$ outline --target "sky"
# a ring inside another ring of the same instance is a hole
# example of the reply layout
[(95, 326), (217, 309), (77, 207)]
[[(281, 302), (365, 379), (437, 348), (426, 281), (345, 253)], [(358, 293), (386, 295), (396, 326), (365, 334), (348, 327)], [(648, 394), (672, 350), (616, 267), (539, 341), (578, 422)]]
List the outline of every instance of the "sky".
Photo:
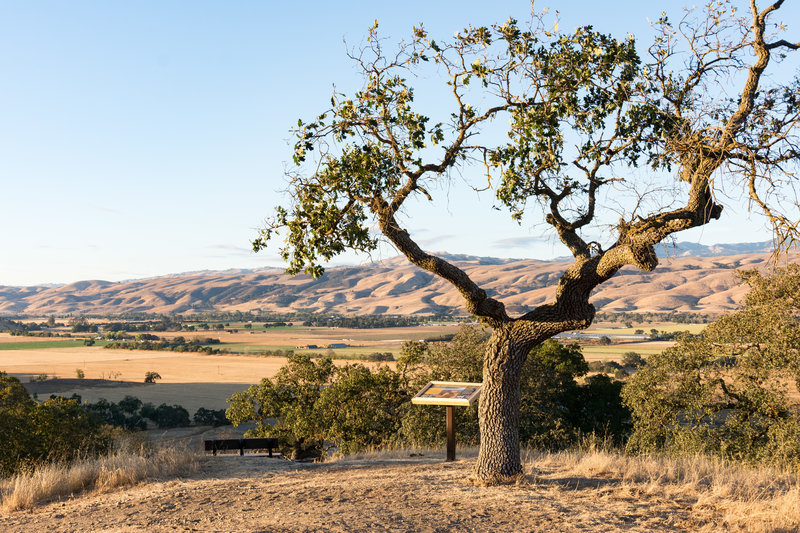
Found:
[[(409, 37), (411, 27), (422, 22), (431, 34), (447, 37), (466, 26), (529, 18), (530, 4), (524, 1), (284, 2), (262, 1), (46, 1), (0, 0), (0, 192), (0, 285), (34, 285), (96, 279), (115, 281), (191, 271), (282, 266), (276, 247), (254, 254), (250, 243), (275, 205), (286, 203), (284, 170), (291, 159), (290, 130), (298, 118), (311, 119), (327, 107), (333, 89), (353, 92), (361, 80), (346, 50), (361, 43), (373, 22), (378, 19), (382, 35), (394, 41)], [(413, 205), (406, 222), (411, 233), (426, 249), (485, 256), (547, 259), (568, 254), (566, 248), (548, 238), (531, 222), (513, 223), (506, 212), (494, 210), (491, 197), (478, 195), (454, 181), (453, 186), (439, 191), (432, 205)], [(561, 30), (587, 24), (623, 39), (628, 34), (647, 37), (649, 24), (664, 8), (679, 12), (682, 3), (670, 1), (655, 9), (649, 2), (615, 2), (616, 12), (604, 1), (558, 1)], [(771, 236), (762, 219), (746, 217), (746, 208), (733, 201), (718, 223), (680, 235), (679, 240), (701, 243), (765, 241)], [(784, 21), (800, 20), (797, 5), (784, 9)], [(355, 264), (371, 259), (347, 255), (338, 261)], [(383, 248), (372, 259), (391, 257), (397, 252)]]

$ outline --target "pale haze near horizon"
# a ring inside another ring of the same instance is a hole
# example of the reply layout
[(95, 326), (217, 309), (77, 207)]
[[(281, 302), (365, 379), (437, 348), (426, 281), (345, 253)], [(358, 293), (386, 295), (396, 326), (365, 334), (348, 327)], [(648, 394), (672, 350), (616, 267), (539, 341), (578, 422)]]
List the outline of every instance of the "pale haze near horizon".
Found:
[[(249, 244), (274, 206), (286, 201), (284, 169), (291, 159), (290, 130), (298, 118), (311, 119), (327, 107), (333, 88), (350, 93), (360, 85), (360, 77), (345, 48), (361, 43), (374, 20), (380, 20), (380, 33), (394, 43), (409, 36), (411, 27), (422, 21), (432, 35), (446, 38), (467, 25), (486, 25), (512, 17), (527, 21), (531, 6), (525, 2), (270, 3), (262, 2), (77, 2), (0, 2), (0, 66), (4, 80), (0, 87), (0, 182), (5, 200), (0, 215), (0, 285), (32, 285), (94, 279), (114, 281), (189, 271), (282, 266), (276, 247), (254, 255)], [(545, 237), (533, 219), (518, 226), (505, 211), (494, 210), (490, 195), (478, 196), (454, 180), (453, 187), (439, 192), (433, 205), (414, 205), (406, 221), (411, 232), (426, 249), (485, 256), (548, 259), (569, 253), (561, 244)], [(641, 38), (640, 47), (649, 41), (648, 17), (654, 20), (664, 8), (679, 16), (681, 3), (616, 2), (622, 10), (615, 13), (604, 2), (558, 2), (562, 31), (586, 24), (622, 39), (630, 32)], [(722, 220), (677, 236), (678, 240), (704, 244), (765, 241), (772, 237), (763, 218), (747, 215), (745, 204), (727, 200)], [(796, 4), (781, 9), (782, 21), (800, 20)], [(364, 263), (368, 258), (346, 255), (338, 263)], [(379, 260), (397, 253), (386, 247), (372, 257)]]

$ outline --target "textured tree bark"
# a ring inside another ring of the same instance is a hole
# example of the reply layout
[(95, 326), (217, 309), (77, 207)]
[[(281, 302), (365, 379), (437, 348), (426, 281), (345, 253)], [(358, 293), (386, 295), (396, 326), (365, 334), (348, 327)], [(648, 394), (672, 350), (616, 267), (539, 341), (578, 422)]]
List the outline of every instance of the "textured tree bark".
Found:
[(520, 455), (519, 424), (520, 402), (520, 384), (521, 370), (530, 347), (518, 342), (511, 327), (502, 327), (495, 330), (490, 338), (484, 358), (483, 385), (479, 402), (479, 424), (481, 439), (479, 455), (475, 468), (475, 476), (483, 483), (494, 483), (506, 481), (520, 474), (522, 470)]

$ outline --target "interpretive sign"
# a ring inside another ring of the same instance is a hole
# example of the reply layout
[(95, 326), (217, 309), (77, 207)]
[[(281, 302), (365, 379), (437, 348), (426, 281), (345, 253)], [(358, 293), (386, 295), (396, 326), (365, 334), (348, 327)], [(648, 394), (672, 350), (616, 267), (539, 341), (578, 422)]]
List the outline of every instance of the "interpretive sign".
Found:
[(482, 383), (446, 382), (432, 381), (425, 385), (412, 399), (412, 404), (435, 405), (446, 405), (447, 461), (455, 461), (455, 427), (454, 406), (468, 406), (477, 401), (481, 391)]
[(446, 382), (432, 381), (423, 387), (412, 399), (412, 403), (417, 404), (458, 406), (468, 406), (473, 404), (479, 397), (482, 384), (478, 383), (452, 382)]

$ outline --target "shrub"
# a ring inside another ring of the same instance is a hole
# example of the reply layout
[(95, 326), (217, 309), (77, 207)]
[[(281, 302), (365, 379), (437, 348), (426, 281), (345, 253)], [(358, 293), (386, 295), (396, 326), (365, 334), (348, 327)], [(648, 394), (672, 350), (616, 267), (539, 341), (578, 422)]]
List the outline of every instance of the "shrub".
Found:
[(141, 408), (143, 404), (141, 400), (136, 397), (130, 395), (126, 395), (123, 399), (118, 402), (118, 405), (122, 411), (128, 414), (134, 414), (138, 412)]
[(638, 353), (633, 351), (629, 351), (624, 353), (622, 357), (622, 367), (639, 368), (646, 364), (645, 359)]
[(161, 403), (155, 410), (153, 419), (159, 429), (190, 426), (190, 419), (188, 411), (180, 405), (169, 405)]
[(800, 265), (791, 265), (766, 278), (754, 271), (741, 272), (740, 276), (752, 287), (741, 310), (723, 316), (704, 330), (702, 337), (682, 336), (675, 346), (648, 358), (647, 364), (629, 379), (623, 390), (623, 399), (633, 412), (634, 431), (628, 444), (629, 451), (647, 453), (657, 451), (678, 455), (708, 453), (736, 460), (785, 464), (800, 464), (800, 417), (796, 397), (800, 382), (800, 330), (796, 319), (800, 310)]
[(148, 371), (147, 373), (146, 371), (144, 382), (147, 383), (155, 383), (157, 379), (158, 380), (163, 378), (157, 372), (153, 371)]
[(156, 408), (152, 403), (148, 402), (142, 405), (139, 411), (140, 416), (149, 419), (154, 422), (156, 421)]
[(402, 387), (400, 374), (384, 366), (373, 372), (365, 366), (357, 364), (336, 369), (332, 384), (323, 390), (315, 405), (315, 410), (321, 421), (321, 428), (326, 440), (334, 442), (339, 451), (345, 454), (384, 444), (395, 439), (401, 424), (401, 411), (403, 404), (410, 401), (410, 394)]
[(109, 434), (103, 429), (102, 420), (82, 408), (76, 400), (56, 397), (39, 404), (33, 401), (17, 379), (0, 372), (0, 443), (0, 475), (8, 475), (25, 470), (45, 461), (70, 461), (80, 456), (97, 454), (106, 450), (110, 442)]
[(374, 352), (367, 355), (366, 360), (369, 361), (373, 361), (377, 362), (384, 361), (393, 361), (394, 359), (392, 352)]
[(225, 409), (216, 410), (212, 410), (201, 407), (196, 412), (193, 417), (193, 421), (195, 425), (210, 425), (214, 427), (218, 427), (229, 423), (225, 415)]
[(622, 369), (621, 365), (614, 361), (605, 360), (601, 361), (593, 361), (587, 364), (590, 371), (597, 372), (601, 372), (610, 374), (614, 374), (618, 370)]
[(246, 436), (255, 436), (278, 437), (282, 454), (293, 458), (320, 457), (324, 451), (324, 436), (315, 405), (324, 387), (329, 384), (334, 372), (334, 366), (331, 358), (323, 358), (315, 361), (307, 354), (292, 354), (288, 359), (287, 364), (279, 370), (275, 377), (262, 379), (260, 383), (232, 396), (228, 401), (230, 405), (226, 412), (227, 417), (235, 427), (244, 422), (252, 421), (256, 422), (256, 428), (245, 433)]

